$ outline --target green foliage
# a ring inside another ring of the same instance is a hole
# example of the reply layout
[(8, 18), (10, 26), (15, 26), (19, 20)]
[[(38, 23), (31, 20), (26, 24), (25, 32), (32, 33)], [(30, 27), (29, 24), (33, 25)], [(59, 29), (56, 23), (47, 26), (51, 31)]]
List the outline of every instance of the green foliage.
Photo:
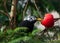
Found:
[(53, 5), (47, 0), (41, 0), (43, 1), (43, 5), (45, 9), (48, 8), (50, 12), (51, 11), (55, 9)]
[(3, 25), (8, 25), (9, 24), (9, 20), (8, 17), (2, 14), (0, 14), (0, 23)]
[(21, 31), (19, 32), (23, 31), (22, 32), (27, 30), (27, 28), (25, 27), (19, 27), (14, 30), (16, 32)]
[[(4, 31), (1, 32), (0, 30), (0, 43), (22, 43), (20, 42), (29, 43), (47, 43), (51, 42), (51, 43), (55, 41), (49, 41), (49, 38), (48, 40), (49, 36), (48, 38), (46, 37), (45, 36), (45, 35), (40, 36), (39, 37), (37, 33), (41, 31), (36, 29), (31, 32), (33, 33), (25, 33), (25, 32), (27, 28), (25, 27), (17, 27), (16, 29), (12, 30), (13, 29), (8, 29)], [(58, 42), (60, 41), (56, 41), (56, 43)]]

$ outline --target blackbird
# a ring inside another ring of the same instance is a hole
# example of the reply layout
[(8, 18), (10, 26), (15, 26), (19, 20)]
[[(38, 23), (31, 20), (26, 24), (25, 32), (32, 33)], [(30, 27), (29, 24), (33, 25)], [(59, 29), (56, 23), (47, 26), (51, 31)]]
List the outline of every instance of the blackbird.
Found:
[(32, 32), (34, 27), (34, 25), (36, 21), (40, 21), (40, 19), (34, 16), (29, 16), (25, 17), (23, 21), (19, 23), (19, 25), (17, 26), (22, 27), (27, 27), (27, 29), (28, 27), (27, 32)]

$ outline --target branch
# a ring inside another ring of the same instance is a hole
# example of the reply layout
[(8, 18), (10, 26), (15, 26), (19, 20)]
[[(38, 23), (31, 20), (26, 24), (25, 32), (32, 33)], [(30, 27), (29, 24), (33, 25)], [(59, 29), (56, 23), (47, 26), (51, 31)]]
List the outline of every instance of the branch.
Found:
[(17, 0), (12, 0), (11, 10), (10, 14), (10, 18), (11, 16), (9, 23), (10, 21), (10, 28), (12, 29), (16, 27), (16, 10)]
[(17, 1), (16, 3), (17, 0), (12, 0), (11, 12), (10, 15), (11, 19), (16, 13), (16, 5)]
[(6, 12), (8, 15), (8, 10), (6, 6), (6, 1), (8, 0), (3, 0), (4, 4), (3, 4)]
[(28, 0), (23, 11), (23, 17), (24, 19), (24, 15), (26, 11), (28, 5), (28, 1), (30, 0)]
[(0, 10), (0, 13), (2, 13), (9, 17), (10, 19), (10, 17), (7, 13), (2, 10)]
[(54, 22), (58, 21), (60, 18), (54, 18)]
[(40, 11), (39, 10), (39, 9), (36, 4), (35, 0), (34, 0), (34, 4), (37, 10), (40, 17), (43, 18), (43, 16), (42, 16)]

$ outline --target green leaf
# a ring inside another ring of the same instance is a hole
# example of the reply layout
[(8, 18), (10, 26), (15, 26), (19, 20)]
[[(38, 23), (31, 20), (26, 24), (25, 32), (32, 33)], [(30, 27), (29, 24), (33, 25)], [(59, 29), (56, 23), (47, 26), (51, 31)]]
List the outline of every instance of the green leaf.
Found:
[(22, 32), (26, 32), (28, 28), (26, 27), (18, 27), (13, 31), (15, 32), (19, 32), (17, 31)]
[(12, 35), (13, 31), (12, 29), (7, 29), (6, 34), (11, 35)]
[(30, 39), (30, 37), (26, 36), (18, 38), (17, 38), (7, 43), (18, 43), (22, 41), (24, 41), (24, 42)]
[(40, 32), (42, 30), (36, 29), (34, 30), (33, 30), (32, 34), (33, 36), (37, 34), (36, 33)]

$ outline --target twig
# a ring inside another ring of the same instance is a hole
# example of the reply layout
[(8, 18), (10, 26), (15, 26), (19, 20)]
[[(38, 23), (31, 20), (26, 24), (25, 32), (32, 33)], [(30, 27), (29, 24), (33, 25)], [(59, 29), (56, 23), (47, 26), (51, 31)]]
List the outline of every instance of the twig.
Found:
[(54, 21), (55, 22), (60, 19), (60, 18), (55, 18)]
[(7, 13), (2, 10), (0, 10), (0, 13), (2, 13), (9, 17), (10, 19), (10, 17)]
[(42, 17), (41, 13), (38, 8), (36, 4), (35, 0), (34, 0), (34, 4), (38, 12), (40, 17), (43, 18), (43, 15)]
[(8, 10), (6, 6), (6, 1), (8, 0), (3, 0), (4, 4), (3, 4), (6, 12), (8, 15)]
[(24, 19), (24, 15), (26, 11), (28, 5), (28, 1), (30, 0), (28, 0), (23, 11), (23, 17)]

